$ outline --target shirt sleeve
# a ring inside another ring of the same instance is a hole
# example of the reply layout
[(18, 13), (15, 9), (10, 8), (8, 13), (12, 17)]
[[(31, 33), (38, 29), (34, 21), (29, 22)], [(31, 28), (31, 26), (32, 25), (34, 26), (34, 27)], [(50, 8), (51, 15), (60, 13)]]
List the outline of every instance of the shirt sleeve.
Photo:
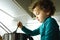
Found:
[(55, 20), (52, 20), (48, 21), (48, 22), (45, 29), (45, 40), (58, 40), (58, 33), (59, 29), (58, 25)]
[(31, 35), (29, 36), (34, 36), (40, 34), (39, 30), (40, 28), (39, 26), (39, 28), (32, 31), (23, 26), (22, 31), (26, 32), (24, 33)]

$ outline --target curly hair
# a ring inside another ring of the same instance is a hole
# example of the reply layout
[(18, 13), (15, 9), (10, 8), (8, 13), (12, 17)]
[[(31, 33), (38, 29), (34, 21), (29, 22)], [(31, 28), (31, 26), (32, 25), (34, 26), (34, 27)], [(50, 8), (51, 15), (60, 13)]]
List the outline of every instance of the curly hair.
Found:
[(41, 9), (45, 11), (50, 12), (50, 17), (52, 14), (53, 16), (56, 10), (54, 5), (52, 1), (50, 0), (39, 0), (41, 1), (36, 1), (31, 4), (29, 8), (30, 11), (32, 12), (35, 7), (37, 6)]

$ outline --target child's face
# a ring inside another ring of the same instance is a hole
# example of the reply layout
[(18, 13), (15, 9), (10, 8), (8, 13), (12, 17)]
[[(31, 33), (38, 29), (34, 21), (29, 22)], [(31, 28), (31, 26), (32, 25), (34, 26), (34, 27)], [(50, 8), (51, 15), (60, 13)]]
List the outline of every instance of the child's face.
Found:
[(33, 13), (36, 17), (39, 22), (43, 22), (45, 19), (46, 18), (48, 17), (49, 13), (45, 12), (37, 7), (36, 6), (33, 10)]

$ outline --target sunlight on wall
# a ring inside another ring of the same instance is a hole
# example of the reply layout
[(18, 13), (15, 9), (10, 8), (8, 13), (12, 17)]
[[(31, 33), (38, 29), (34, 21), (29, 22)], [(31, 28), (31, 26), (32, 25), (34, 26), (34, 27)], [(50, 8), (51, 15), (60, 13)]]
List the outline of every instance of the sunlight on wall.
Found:
[[(0, 22), (4, 23), (4, 25), (9, 25), (13, 19), (13, 18), (7, 15), (7, 14), (0, 10)], [(0, 31), (1, 33), (0, 34), (2, 35), (6, 32), (0, 27)], [(0, 23), (0, 24), (2, 27), (4, 26)]]
[(36, 20), (28, 20), (27, 22), (27, 26), (30, 27), (29, 29), (33, 30), (37, 28), (42, 24), (40, 23), (35, 19)]
[[(13, 18), (9, 16), (2, 11), (0, 11), (0, 21), (5, 22), (5, 23), (11, 21), (12, 19), (13, 21)], [(8, 20), (9, 20), (10, 21), (8, 21)]]

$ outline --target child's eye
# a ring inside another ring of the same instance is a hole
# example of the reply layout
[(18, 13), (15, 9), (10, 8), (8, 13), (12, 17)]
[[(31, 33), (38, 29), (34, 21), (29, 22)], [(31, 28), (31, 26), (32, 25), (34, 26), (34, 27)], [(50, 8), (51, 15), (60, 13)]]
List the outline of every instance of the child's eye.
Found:
[(39, 15), (39, 13), (36, 13), (36, 15)]

